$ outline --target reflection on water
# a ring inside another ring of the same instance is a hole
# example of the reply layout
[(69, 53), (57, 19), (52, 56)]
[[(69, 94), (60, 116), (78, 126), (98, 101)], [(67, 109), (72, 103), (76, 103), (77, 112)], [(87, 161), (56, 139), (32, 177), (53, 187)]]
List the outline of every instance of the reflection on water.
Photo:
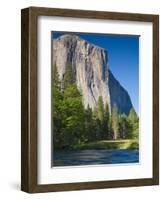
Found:
[(58, 151), (58, 150), (54, 152), (53, 162), (53, 166), (68, 166), (87, 165), (105, 164), (109, 164), (128, 163), (138, 163), (139, 161), (139, 151), (137, 150), (94, 150), (90, 149), (92, 150), (75, 150), (69, 151), (71, 150), (64, 151), (62, 150)]

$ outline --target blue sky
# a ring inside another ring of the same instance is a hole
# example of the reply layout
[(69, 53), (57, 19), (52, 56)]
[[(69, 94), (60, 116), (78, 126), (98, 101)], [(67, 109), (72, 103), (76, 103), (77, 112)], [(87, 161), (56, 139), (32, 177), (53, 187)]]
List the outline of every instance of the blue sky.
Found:
[[(123, 35), (113, 35), (95, 34), (79, 33), (75, 33), (73, 34), (78, 35), (82, 38), (90, 42), (91, 43), (106, 49), (108, 53), (108, 58), (109, 68), (112, 72), (115, 77), (125, 89), (126, 89), (130, 96), (133, 105), (137, 113), (139, 113), (139, 36)], [(52, 38), (56, 38), (66, 33), (57, 32), (53, 32)]]

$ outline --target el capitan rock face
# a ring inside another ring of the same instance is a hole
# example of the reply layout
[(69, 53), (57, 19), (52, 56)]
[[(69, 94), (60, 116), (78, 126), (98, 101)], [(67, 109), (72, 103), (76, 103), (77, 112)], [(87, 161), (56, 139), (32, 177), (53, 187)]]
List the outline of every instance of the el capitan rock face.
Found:
[(109, 69), (107, 58), (107, 51), (104, 49), (94, 45), (76, 35), (64, 35), (56, 39), (53, 39), (52, 48), (52, 62), (53, 66), (56, 65), (60, 80), (64, 79), (65, 70), (67, 65), (70, 64), (72, 65), (73, 71), (78, 89), (81, 91), (83, 98), (83, 102), (86, 109), (88, 105), (92, 108), (94, 108), (98, 100), (99, 96), (101, 96), (103, 100), (104, 104), (108, 104), (111, 111), (114, 104), (116, 104), (118, 108), (119, 113), (124, 113), (128, 114), (129, 110), (133, 107), (129, 96), (127, 92), (119, 83), (115, 78)]

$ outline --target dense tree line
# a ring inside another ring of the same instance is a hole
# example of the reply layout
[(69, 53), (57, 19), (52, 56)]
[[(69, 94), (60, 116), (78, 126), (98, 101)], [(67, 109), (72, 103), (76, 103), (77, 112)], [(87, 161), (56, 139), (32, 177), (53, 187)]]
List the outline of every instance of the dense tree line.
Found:
[(137, 115), (133, 108), (131, 109), (129, 115), (121, 114), (118, 113), (117, 105), (113, 105), (112, 112), (109, 111), (109, 106), (107, 103), (105, 106), (101, 95), (98, 99), (96, 107), (92, 110), (89, 106), (85, 110), (82, 100), (82, 96), (76, 85), (72, 65), (68, 65), (62, 81), (60, 81), (56, 66), (54, 66), (53, 80), (52, 93), (52, 100), (53, 114), (52, 112), (53, 120), (53, 124), (54, 144), (55, 148), (76, 148), (81, 145), (90, 142), (99, 140), (124, 139), (137, 139), (139, 131), (139, 120)]

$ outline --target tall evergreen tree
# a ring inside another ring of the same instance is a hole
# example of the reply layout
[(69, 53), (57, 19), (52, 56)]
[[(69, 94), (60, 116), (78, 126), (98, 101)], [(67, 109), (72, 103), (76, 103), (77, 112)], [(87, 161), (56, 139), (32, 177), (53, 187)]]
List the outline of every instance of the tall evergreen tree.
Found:
[(128, 136), (129, 128), (128, 119), (127, 121), (127, 116), (124, 114), (120, 115), (119, 116), (119, 130), (120, 138), (124, 139), (125, 138)]
[(53, 68), (53, 78), (52, 76), (53, 80), (52, 79), (53, 83), (53, 86), (57, 88), (58, 89), (60, 89), (60, 85), (59, 76), (56, 64), (55, 64)]
[(128, 121), (130, 126), (130, 131), (128, 135), (129, 138), (134, 139), (138, 139), (139, 135), (139, 119), (134, 109), (132, 108), (129, 113), (128, 117)]
[(104, 138), (104, 105), (103, 101), (102, 96), (99, 96), (97, 104), (97, 120), (96, 118), (97, 129), (98, 131), (96, 135), (97, 135), (97, 139), (99, 139), (99, 140)]
[(94, 108), (93, 113), (93, 124), (94, 136), (94, 140), (98, 140), (101, 139), (101, 121), (99, 119), (98, 110), (98, 106), (97, 104)]
[(65, 89), (70, 86), (70, 85), (75, 83), (75, 79), (72, 67), (71, 63), (70, 65), (69, 63), (66, 67), (66, 68), (63, 81), (62, 88)]
[(132, 108), (129, 113), (128, 118), (129, 121), (133, 123), (134, 123), (138, 122), (138, 118), (137, 114), (133, 108)]
[(103, 100), (101, 96), (99, 96), (97, 103), (97, 104), (94, 109), (93, 113), (94, 123), (94, 130), (96, 133), (96, 139), (98, 140), (102, 139), (106, 139), (110, 138), (110, 117), (109, 108), (108, 104), (104, 105)]
[(97, 104), (98, 114), (98, 118), (102, 123), (104, 119), (104, 105), (103, 101), (102, 96), (99, 96)]
[(64, 138), (64, 146), (67, 147), (71, 148), (75, 145), (77, 145), (84, 141), (85, 140), (84, 136), (83, 132), (84, 134), (84, 107), (82, 102), (81, 95), (75, 84), (71, 84), (70, 86), (66, 88), (63, 94), (63, 101), (62, 101), (60, 106), (62, 115), (63, 126)]
[(85, 130), (83, 134), (85, 134), (85, 138), (87, 141), (91, 141), (95, 140), (95, 136), (96, 138), (94, 127), (93, 114), (92, 110), (88, 104), (86, 111), (85, 109)]
[(110, 117), (109, 106), (107, 103), (105, 106), (104, 113), (103, 128), (103, 139), (107, 139), (111, 138), (110, 133)]
[(54, 65), (53, 79), (52, 90), (52, 105), (53, 123), (53, 138), (54, 146), (57, 148), (59, 148), (59, 144), (63, 143), (62, 142), (62, 135), (61, 131), (62, 127), (62, 114), (60, 110), (60, 105), (63, 99), (63, 96), (61, 91), (60, 90), (60, 84), (59, 77), (56, 65)]
[(118, 129), (119, 131), (119, 121), (118, 110), (116, 104), (113, 105), (112, 114), (112, 123), (113, 135), (113, 139), (117, 139), (119, 136)]
[(82, 101), (81, 95), (76, 85), (73, 77), (72, 66), (70, 65), (66, 67), (65, 77), (62, 83), (62, 87), (64, 85), (61, 90), (60, 87), (59, 76), (57, 71), (57, 67), (55, 66), (54, 65), (54, 70), (55, 72), (53, 76), (52, 96), (53, 100), (52, 102), (53, 110), (53, 122), (54, 144), (54, 148), (73, 148), (73, 146), (81, 143), (85, 139), (84, 136), (84, 122), (85, 124), (84, 117), (84, 107)]

